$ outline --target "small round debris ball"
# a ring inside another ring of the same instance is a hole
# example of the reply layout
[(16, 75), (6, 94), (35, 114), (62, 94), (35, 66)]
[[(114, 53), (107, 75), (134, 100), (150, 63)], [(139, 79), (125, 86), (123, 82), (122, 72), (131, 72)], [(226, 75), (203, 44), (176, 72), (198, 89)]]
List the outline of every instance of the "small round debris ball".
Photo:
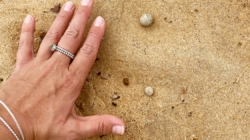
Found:
[(140, 22), (142, 26), (149, 26), (153, 23), (153, 19), (152, 15), (148, 14), (143, 14), (140, 18)]
[(117, 99), (119, 96), (115, 94), (115, 96), (114, 94), (112, 98), (114, 99)]
[(124, 85), (128, 86), (129, 84), (129, 79), (128, 78), (124, 78), (123, 81)]
[(149, 86), (150, 87), (146, 87), (145, 90), (145, 94), (148, 96), (152, 96), (154, 92), (153, 88)]

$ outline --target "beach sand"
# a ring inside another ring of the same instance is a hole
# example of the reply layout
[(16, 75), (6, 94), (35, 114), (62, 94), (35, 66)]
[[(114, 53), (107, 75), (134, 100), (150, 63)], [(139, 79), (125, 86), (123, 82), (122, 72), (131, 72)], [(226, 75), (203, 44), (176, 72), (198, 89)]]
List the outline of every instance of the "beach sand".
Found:
[[(245, 140), (250, 139), (250, 65), (249, 61), (250, 55), (250, 5), (247, 1), (229, 0), (196, 0), (192, 1), (186, 0), (95, 0), (95, 4), (89, 24), (99, 15), (105, 18), (107, 25), (106, 32), (101, 44), (97, 59), (91, 71), (75, 106), (77, 114), (84, 116), (99, 114), (112, 114), (122, 118), (127, 126), (124, 136), (110, 135), (92, 138), (88, 140), (194, 140), (218, 140)], [(55, 5), (67, 2), (63, 0), (0, 0), (0, 72), (1, 84), (5, 82), (13, 71), (15, 63), (15, 56), (17, 51), (21, 24), (27, 13), (35, 16), (37, 23), (35, 35), (35, 50), (36, 53), (44, 35), (55, 18), (57, 14), (51, 10)], [(144, 13), (150, 13), (154, 18), (154, 24), (146, 28), (140, 25), (140, 16)], [(145, 96), (144, 89), (150, 85), (154, 90), (153, 96)], [(122, 82), (125, 77), (129, 80), (127, 86)], [(119, 99), (111, 99), (115, 95), (119, 96)], [(79, 0), (71, 0), (78, 5)]]

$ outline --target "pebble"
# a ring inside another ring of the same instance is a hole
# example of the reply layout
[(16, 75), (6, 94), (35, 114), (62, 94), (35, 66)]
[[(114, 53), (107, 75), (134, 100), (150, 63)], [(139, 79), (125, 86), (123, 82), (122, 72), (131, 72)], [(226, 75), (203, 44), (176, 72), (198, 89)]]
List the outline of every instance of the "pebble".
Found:
[(50, 11), (51, 11), (58, 14), (59, 13), (61, 8), (61, 4), (58, 4), (53, 7), (55, 8), (51, 8)]
[(116, 95), (113, 95), (112, 99), (115, 100), (120, 98), (120, 96), (119, 96), (115, 94)]
[(123, 81), (124, 85), (128, 86), (129, 84), (129, 79), (128, 78), (124, 78)]
[(118, 95), (113, 95), (112, 99), (113, 98), (114, 99), (118, 98)]
[(150, 87), (146, 87), (145, 90), (145, 94), (148, 96), (152, 96), (154, 92), (153, 88), (149, 86)]
[(143, 14), (140, 18), (140, 22), (142, 26), (149, 26), (153, 23), (153, 19), (152, 15), (148, 14)]

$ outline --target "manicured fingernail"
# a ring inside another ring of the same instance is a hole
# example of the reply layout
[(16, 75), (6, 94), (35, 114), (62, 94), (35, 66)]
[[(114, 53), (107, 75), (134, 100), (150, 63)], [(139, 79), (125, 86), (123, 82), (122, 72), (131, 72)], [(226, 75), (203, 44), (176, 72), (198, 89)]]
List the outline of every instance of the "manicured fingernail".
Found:
[(91, 0), (82, 0), (81, 3), (81, 5), (86, 6), (90, 4)]
[(30, 22), (32, 18), (32, 16), (31, 15), (27, 15), (24, 21), (26, 24), (30, 23)]
[(101, 16), (98, 16), (95, 21), (94, 24), (96, 26), (101, 26), (104, 20)]
[(73, 9), (74, 4), (73, 3), (69, 1), (69, 2), (66, 3), (64, 9), (66, 11), (71, 11), (72, 7)]
[(114, 134), (123, 135), (124, 133), (124, 129), (125, 131), (124, 126), (113, 126), (112, 129), (112, 133)]

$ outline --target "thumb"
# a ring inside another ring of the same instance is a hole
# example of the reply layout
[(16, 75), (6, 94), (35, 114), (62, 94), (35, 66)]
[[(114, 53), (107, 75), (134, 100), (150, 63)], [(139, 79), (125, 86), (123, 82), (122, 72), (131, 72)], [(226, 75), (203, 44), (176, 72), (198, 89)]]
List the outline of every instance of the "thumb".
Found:
[(70, 120), (68, 121), (74, 121), (67, 124), (71, 124), (72, 129), (75, 129), (75, 131), (81, 139), (82, 138), (88, 138), (93, 136), (109, 134), (114, 134), (123, 135), (125, 130), (125, 126), (124, 122), (120, 119), (114, 116), (110, 115), (94, 115), (96, 116), (82, 117), (76, 116), (78, 117)]

